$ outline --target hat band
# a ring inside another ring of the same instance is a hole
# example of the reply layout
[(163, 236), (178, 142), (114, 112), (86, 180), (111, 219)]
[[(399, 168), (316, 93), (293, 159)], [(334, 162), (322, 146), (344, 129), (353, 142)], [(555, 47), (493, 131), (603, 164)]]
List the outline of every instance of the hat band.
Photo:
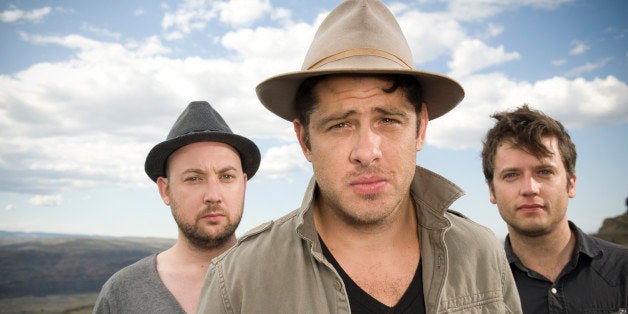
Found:
[(415, 69), (396, 56), (385, 51), (376, 49), (368, 48), (357, 48), (348, 50), (329, 56), (317, 62), (308, 68), (307, 70), (317, 69), (329, 63), (342, 59), (355, 56), (361, 56), (365, 55), (376, 56), (384, 58), (394, 62), (406, 68), (411, 69)]

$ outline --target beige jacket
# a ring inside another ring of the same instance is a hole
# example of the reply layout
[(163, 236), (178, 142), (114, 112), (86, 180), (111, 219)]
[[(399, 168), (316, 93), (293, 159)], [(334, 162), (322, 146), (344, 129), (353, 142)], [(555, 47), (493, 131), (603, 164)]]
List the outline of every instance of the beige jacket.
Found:
[[(316, 182), (312, 179), (304, 197), (301, 207), (276, 221), (271, 221), (250, 231), (239, 240), (237, 245), (212, 261), (201, 292), (198, 313), (351, 313), (343, 280), (323, 255), (313, 221), (313, 200)], [(424, 295), (427, 313), (521, 313), (521, 306), (515, 284), (502, 246), (490, 230), (455, 212), (447, 210), (448, 206), (463, 194), (462, 190), (441, 176), (417, 166), (411, 192), (417, 211), (420, 229)]]

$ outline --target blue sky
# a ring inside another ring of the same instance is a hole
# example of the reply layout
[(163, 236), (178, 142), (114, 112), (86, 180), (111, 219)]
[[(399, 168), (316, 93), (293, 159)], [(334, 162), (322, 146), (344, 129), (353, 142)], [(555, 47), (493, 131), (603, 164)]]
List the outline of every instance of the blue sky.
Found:
[[(338, 1), (252, 0), (210, 1), (42, 1), (3, 1), (0, 5), (0, 144), (0, 230), (51, 232), (103, 235), (176, 237), (177, 231), (168, 207), (162, 203), (154, 184), (142, 171), (147, 152), (165, 138), (173, 122), (191, 100), (209, 100), (236, 132), (255, 140), (263, 153), (259, 173), (249, 182), (243, 219), (238, 234), (268, 220), (277, 218), (298, 207), (312, 170), (296, 145), (291, 123), (272, 115), (256, 100), (254, 86), (270, 76), (299, 69), (317, 26)], [(628, 34), (628, 1), (532, 0), (523, 1), (420, 0), (414, 1), (384, 1), (397, 17), (413, 51), (416, 68), (450, 75), (464, 86), (467, 96), (456, 109), (428, 125), (427, 146), (418, 155), (416, 163), (445, 175), (468, 192), (452, 207), (493, 230), (500, 239), (507, 231), (494, 205), (490, 204), (479, 157), (482, 137), (492, 124), (490, 114), (527, 103), (564, 122), (578, 148), (577, 196), (569, 202), (568, 217), (587, 232), (596, 232), (605, 218), (624, 214), (628, 188)]]

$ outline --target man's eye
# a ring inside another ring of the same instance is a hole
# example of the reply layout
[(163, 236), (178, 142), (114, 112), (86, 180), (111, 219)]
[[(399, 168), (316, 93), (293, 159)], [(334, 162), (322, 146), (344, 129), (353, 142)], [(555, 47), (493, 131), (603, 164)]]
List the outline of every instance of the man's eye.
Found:
[(553, 171), (548, 169), (542, 169), (544, 170), (540, 170), (539, 173), (539, 174), (543, 175), (547, 175), (545, 176), (553, 174)]
[(228, 179), (226, 180), (232, 179), (236, 176), (229, 174), (225, 174), (221, 177), (224, 179)]
[(188, 177), (184, 180), (187, 182), (196, 182), (200, 181), (200, 178), (198, 177)]
[(398, 120), (391, 118), (382, 118), (382, 120), (381, 121), (386, 124), (391, 124), (398, 123)]
[(330, 130), (337, 129), (341, 129), (347, 127), (349, 124), (346, 122), (341, 122), (336, 124), (335, 124), (330, 127)]

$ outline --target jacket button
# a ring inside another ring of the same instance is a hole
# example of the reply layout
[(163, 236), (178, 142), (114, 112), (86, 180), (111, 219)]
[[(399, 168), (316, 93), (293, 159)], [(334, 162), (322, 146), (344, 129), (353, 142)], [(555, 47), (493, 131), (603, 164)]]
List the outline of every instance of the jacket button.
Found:
[(336, 279), (334, 282), (334, 288), (339, 292), (341, 292), (342, 288), (342, 285), (339, 280)]
[(551, 290), (552, 294), (556, 294), (557, 293), (557, 289), (556, 288), (552, 288)]

